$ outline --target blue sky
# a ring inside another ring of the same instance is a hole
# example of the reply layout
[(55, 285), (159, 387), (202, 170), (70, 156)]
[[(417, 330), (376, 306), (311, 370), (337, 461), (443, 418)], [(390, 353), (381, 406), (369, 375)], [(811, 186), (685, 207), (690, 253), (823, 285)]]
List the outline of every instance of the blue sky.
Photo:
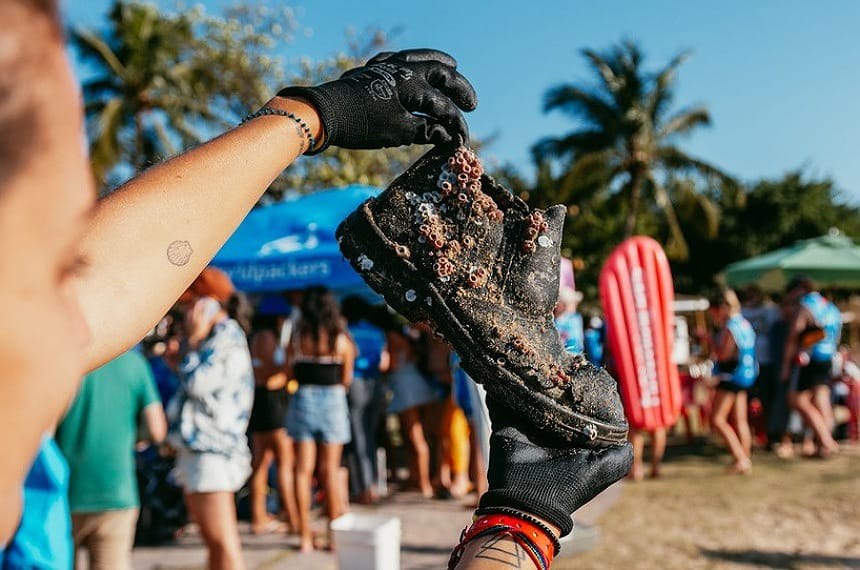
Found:
[[(685, 145), (689, 151), (746, 180), (775, 175), (804, 165), (811, 174), (832, 176), (851, 203), (860, 204), (860, 161), (856, 157), (860, 132), (860, 65), (859, 2), (851, 0), (808, 1), (784, 0), (685, 2), (663, 0), (543, 1), (428, 2), (331, 0), (322, 1), (291, 2), (298, 11), (300, 25), (312, 33), (296, 40), (286, 55), (320, 57), (337, 52), (345, 47), (344, 32), (349, 26), (359, 30), (369, 26), (400, 30), (394, 47), (436, 47), (452, 53), (460, 61), (460, 69), (475, 84), (480, 100), (478, 109), (467, 117), (474, 134), (480, 137), (499, 135), (487, 153), (502, 161), (509, 161), (528, 171), (528, 149), (539, 137), (566, 132), (573, 124), (564, 115), (540, 112), (545, 89), (561, 82), (591, 80), (579, 51), (585, 47), (602, 49), (625, 37), (640, 41), (651, 67), (661, 65), (680, 49), (692, 48), (694, 55), (680, 70), (677, 102), (682, 105), (705, 103), (712, 113), (713, 126), (694, 135)], [(110, 0), (65, 1), (66, 18), (74, 25), (99, 26)], [(207, 0), (201, 3), (216, 14), (227, 1)], [(161, 0), (157, 4), (171, 8), (176, 2)]]

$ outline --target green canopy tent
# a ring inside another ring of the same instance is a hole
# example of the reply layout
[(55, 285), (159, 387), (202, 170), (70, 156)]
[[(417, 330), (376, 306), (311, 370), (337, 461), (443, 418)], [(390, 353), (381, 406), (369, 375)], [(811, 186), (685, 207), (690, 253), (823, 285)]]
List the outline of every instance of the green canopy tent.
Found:
[(734, 287), (755, 283), (767, 291), (781, 291), (794, 276), (803, 275), (809, 277), (819, 286), (825, 288), (860, 289), (860, 246), (855, 245), (853, 241), (836, 230), (828, 235), (806, 240), (799, 241), (790, 246), (749, 259), (731, 264), (723, 271), (727, 285)]

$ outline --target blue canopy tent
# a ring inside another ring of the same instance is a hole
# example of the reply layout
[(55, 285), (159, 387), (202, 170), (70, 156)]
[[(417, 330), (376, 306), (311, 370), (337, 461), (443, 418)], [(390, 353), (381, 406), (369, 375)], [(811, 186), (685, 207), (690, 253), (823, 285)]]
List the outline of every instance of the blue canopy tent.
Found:
[(250, 293), (267, 292), (300, 289), (315, 285), (323, 285), (342, 293), (350, 292), (368, 294), (369, 290), (361, 278), (342, 257), (335, 238), (335, 231), (339, 223), (365, 200), (378, 194), (379, 190), (370, 186), (353, 185), (343, 188), (329, 189), (253, 210), (214, 258), (212, 264), (226, 272), (239, 290)]

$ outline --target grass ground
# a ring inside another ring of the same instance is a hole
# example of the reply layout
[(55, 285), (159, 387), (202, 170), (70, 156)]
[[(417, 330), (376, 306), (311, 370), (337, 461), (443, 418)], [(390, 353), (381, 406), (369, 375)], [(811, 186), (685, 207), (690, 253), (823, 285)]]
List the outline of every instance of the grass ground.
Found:
[(829, 460), (780, 460), (769, 454), (754, 454), (754, 472), (751, 476), (726, 475), (727, 456), (710, 446), (671, 448), (660, 479), (625, 485), (621, 498), (599, 521), (601, 540), (594, 550), (577, 557), (558, 560), (553, 569), (651, 569), (784, 568), (789, 569), (860, 568), (860, 447), (848, 447), (838, 456)]

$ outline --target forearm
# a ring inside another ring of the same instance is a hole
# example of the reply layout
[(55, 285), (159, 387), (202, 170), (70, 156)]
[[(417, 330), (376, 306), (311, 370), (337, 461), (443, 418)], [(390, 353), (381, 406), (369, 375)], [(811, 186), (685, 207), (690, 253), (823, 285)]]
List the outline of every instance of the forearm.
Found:
[[(212, 258), (275, 178), (304, 151), (306, 143), (305, 135), (293, 120), (280, 116), (268, 116), (253, 120), (141, 174), (99, 202), (83, 242), (83, 253), (90, 267), (79, 280), (79, 299), (93, 336), (87, 350), (87, 361), (90, 368), (98, 366), (134, 344), (170, 307)], [(319, 119), (311, 106), (298, 101), (276, 98), (268, 105), (291, 111), (307, 121), (315, 137), (320, 138)]]
[(164, 410), (160, 403), (153, 403), (148, 406), (142, 411), (144, 423), (146, 430), (144, 438), (153, 444), (160, 444), (166, 438), (167, 432), (167, 422)]

